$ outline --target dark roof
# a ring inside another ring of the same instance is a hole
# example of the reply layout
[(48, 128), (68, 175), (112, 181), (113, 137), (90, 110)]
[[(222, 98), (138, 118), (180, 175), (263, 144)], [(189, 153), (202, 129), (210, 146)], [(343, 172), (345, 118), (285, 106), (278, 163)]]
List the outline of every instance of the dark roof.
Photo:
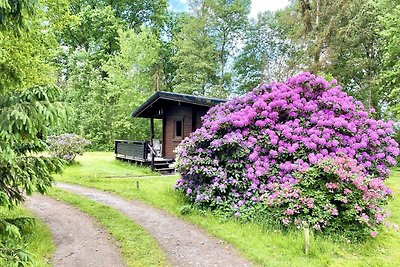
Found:
[(211, 107), (226, 101), (222, 99), (191, 95), (174, 93), (170, 92), (158, 91), (145, 102), (135, 110), (132, 113), (131, 117), (145, 117), (143, 118), (157, 117), (158, 114), (160, 114), (160, 110), (164, 105), (172, 102), (189, 104), (195, 106), (207, 107)]

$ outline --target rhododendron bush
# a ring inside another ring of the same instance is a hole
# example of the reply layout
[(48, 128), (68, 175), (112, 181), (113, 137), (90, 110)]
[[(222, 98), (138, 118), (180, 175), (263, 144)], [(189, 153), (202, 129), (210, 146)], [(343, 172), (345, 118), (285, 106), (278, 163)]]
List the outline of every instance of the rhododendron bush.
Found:
[(203, 119), (203, 125), (182, 142), (177, 149), (177, 168), (183, 177), (176, 182), (176, 188), (180, 189), (195, 203), (217, 208), (224, 207), (237, 216), (241, 216), (258, 204), (265, 205), (274, 219), (287, 226), (300, 225), (306, 222), (315, 229), (328, 230), (352, 230), (359, 229), (364, 234), (368, 232), (375, 236), (377, 228), (384, 220), (387, 215), (382, 208), (392, 193), (383, 183), (390, 173), (389, 167), (396, 164), (395, 158), (399, 153), (398, 145), (392, 138), (392, 123), (371, 119), (362, 104), (346, 94), (335, 80), (329, 82), (308, 72), (291, 78), (285, 83), (262, 84), (246, 95), (234, 99), (210, 109)]
[(86, 146), (90, 144), (90, 142), (84, 138), (76, 134), (66, 133), (67, 134), (56, 135), (52, 135), (48, 137), (47, 142), (49, 145), (49, 151), (52, 156), (57, 157), (64, 160), (69, 164), (73, 163), (77, 155), (82, 155)]

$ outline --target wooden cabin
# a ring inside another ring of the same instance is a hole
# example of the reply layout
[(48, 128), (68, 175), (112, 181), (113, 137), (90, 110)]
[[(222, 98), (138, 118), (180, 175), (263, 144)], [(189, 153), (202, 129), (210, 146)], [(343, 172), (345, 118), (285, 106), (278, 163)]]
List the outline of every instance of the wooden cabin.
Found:
[[(221, 99), (166, 92), (161, 91), (156, 93), (140, 106), (132, 112), (132, 117), (146, 118), (150, 119), (150, 141), (115, 140), (115, 150), (116, 158), (146, 165), (151, 165), (155, 169), (165, 169), (175, 158), (174, 150), (185, 137), (189, 136), (189, 134), (201, 126), (201, 117), (205, 115), (209, 108), (226, 101)], [(154, 140), (154, 119), (162, 119), (162, 140)]]

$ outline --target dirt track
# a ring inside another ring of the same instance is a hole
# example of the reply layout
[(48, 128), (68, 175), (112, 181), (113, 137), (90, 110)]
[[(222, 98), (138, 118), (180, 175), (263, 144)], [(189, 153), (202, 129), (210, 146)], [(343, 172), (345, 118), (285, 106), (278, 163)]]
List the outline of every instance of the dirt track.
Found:
[(56, 250), (51, 260), (52, 265), (58, 267), (85, 267), (90, 266), (103, 267), (116, 267), (123, 266), (120, 254), (110, 240), (110, 236), (102, 229), (97, 226), (92, 219), (85, 214), (64, 203), (45, 196), (36, 195), (32, 197), (28, 197), (25, 206), (48, 225), (52, 233), (53, 239), (56, 246)]
[(111, 207), (122, 212), (131, 218), (138, 224), (145, 228), (158, 242), (166, 253), (169, 260), (173, 266), (222, 266), (226, 267), (231, 266), (252, 266), (252, 264), (241, 257), (229, 246), (218, 240), (209, 236), (202, 230), (196, 227), (162, 211), (147, 205), (139, 201), (131, 201), (123, 199), (117, 196), (94, 189), (69, 184), (57, 183), (56, 187), (82, 195), (88, 198)]

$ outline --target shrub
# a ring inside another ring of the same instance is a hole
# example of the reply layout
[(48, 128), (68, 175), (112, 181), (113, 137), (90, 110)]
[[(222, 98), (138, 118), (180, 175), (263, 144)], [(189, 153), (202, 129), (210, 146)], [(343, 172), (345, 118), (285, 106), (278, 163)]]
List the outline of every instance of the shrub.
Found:
[(286, 226), (300, 226), (305, 222), (309, 223), (314, 229), (319, 230), (328, 226), (326, 230), (333, 232), (340, 232), (345, 225), (347, 231), (346, 235), (355, 238), (368, 234), (375, 235), (378, 225), (382, 223), (388, 215), (381, 207), (386, 204), (391, 192), (384, 184), (383, 180), (364, 175), (362, 167), (353, 159), (341, 154), (341, 156), (322, 158), (306, 170), (300, 170), (293, 175), (298, 179), (293, 183), (275, 183), (273, 193), (264, 195), (273, 216)]
[(84, 151), (85, 146), (89, 145), (91, 143), (84, 138), (78, 135), (74, 134), (63, 134), (59, 135), (55, 135), (49, 136), (47, 141), (49, 145), (49, 150), (51, 155), (62, 159), (67, 161), (68, 163), (72, 163), (77, 155), (81, 155)]
[(190, 205), (184, 205), (182, 206), (181, 206), (180, 210), (180, 214), (185, 215), (189, 214), (192, 208), (192, 206)]
[[(352, 228), (340, 222), (359, 221), (363, 212), (376, 221), (360, 222), (361, 226), (373, 229), (380, 223), (374, 216), (382, 212), (378, 210), (388, 197), (389, 192), (382, 183), (390, 174), (389, 166), (396, 163), (395, 158), (399, 153), (398, 145), (391, 137), (393, 123), (370, 119), (367, 112), (360, 101), (356, 101), (341, 90), (336, 81), (329, 82), (308, 72), (289, 79), (286, 83), (262, 84), (243, 97), (236, 98), (210, 109), (203, 119), (203, 125), (182, 142), (177, 149), (177, 168), (183, 177), (176, 184), (176, 188), (182, 190), (190, 200), (197, 204), (224, 209), (239, 216), (258, 203), (266, 201), (273, 215), (284, 225), (289, 225), (303, 219), (319, 228)], [(335, 173), (341, 159), (353, 167), (345, 171), (347, 175), (345, 179)], [(353, 192), (352, 197), (347, 199), (348, 203), (343, 203), (344, 192), (346, 188)], [(301, 210), (294, 210), (292, 216), (284, 216), (293, 205)], [(302, 207), (313, 201), (314, 206), (303, 211), (298, 205)], [(363, 199), (372, 192), (378, 193), (379, 197)], [(328, 188), (331, 184), (338, 184), (338, 191)], [(358, 202), (362, 210), (349, 206)], [(378, 188), (370, 188), (369, 184), (379, 183)], [(293, 193), (293, 197), (288, 197), (285, 193)], [(360, 181), (362, 189), (357, 187)]]

